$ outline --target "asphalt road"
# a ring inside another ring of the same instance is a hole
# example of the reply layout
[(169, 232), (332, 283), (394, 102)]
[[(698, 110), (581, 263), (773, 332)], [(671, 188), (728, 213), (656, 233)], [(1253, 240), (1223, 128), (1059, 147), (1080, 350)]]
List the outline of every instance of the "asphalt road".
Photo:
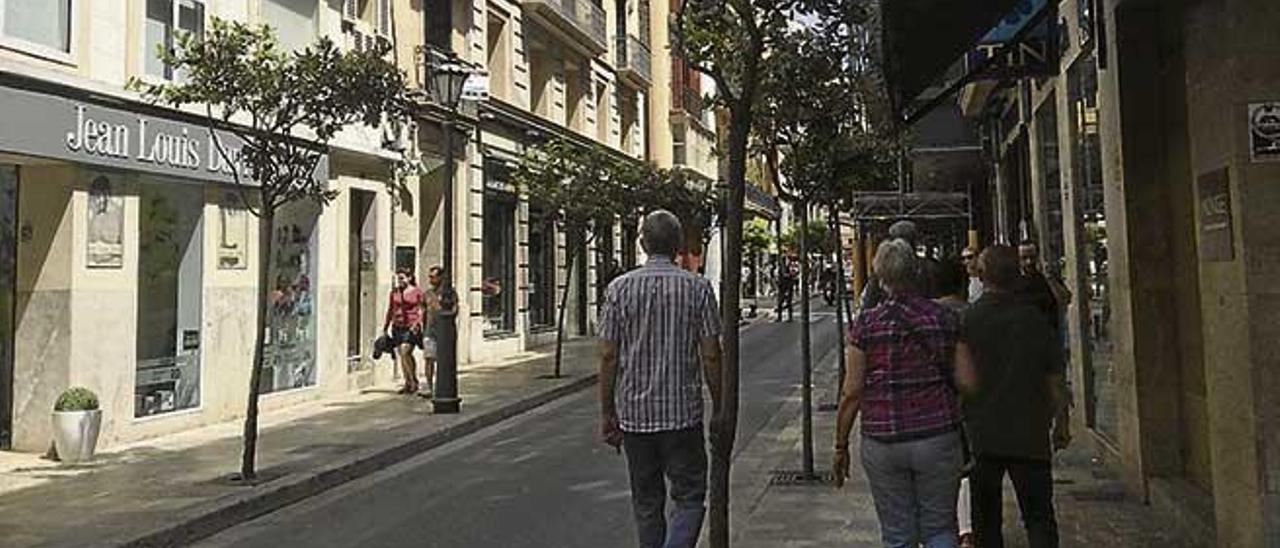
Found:
[[(599, 548), (635, 546), (625, 461), (597, 439), (597, 407), (594, 389), (567, 398), (323, 494), (223, 532), (197, 545), (203, 547), (402, 547)], [(783, 404), (800, 379), (799, 322), (761, 323), (742, 330), (742, 382), (738, 450), (748, 445)], [(834, 313), (816, 312), (813, 327), (813, 355), (815, 362), (837, 344)]]

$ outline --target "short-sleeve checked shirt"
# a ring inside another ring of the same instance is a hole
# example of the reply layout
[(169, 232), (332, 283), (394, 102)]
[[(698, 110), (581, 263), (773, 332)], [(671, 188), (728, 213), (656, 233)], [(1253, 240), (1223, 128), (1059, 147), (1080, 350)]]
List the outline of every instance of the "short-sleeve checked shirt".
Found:
[(711, 283), (677, 267), (670, 258), (654, 256), (641, 268), (620, 276), (609, 285), (601, 312), (600, 338), (618, 344), (618, 382), (615, 399), (620, 429), (630, 433), (651, 433), (686, 429), (700, 425), (703, 419), (703, 404), (700, 341), (720, 336), (719, 311)]
[(955, 430), (960, 420), (959, 404), (952, 382), (954, 352), (959, 336), (959, 318), (955, 313), (934, 302), (918, 296), (890, 296), (878, 307), (862, 313), (851, 326), (850, 341), (867, 356), (862, 409), (862, 435), (884, 442), (906, 441), (925, 438)]

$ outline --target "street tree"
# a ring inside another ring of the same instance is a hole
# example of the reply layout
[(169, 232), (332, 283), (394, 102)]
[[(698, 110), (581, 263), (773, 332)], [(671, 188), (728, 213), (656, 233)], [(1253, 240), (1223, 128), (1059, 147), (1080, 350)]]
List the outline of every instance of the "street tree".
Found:
[[(780, 185), (788, 197), (795, 203), (801, 227), (795, 240), (801, 260), (800, 296), (802, 327), (803, 470), (808, 476), (814, 474), (812, 416), (812, 368), (809, 293), (811, 275), (810, 254), (816, 251), (822, 254), (835, 250), (826, 223), (809, 219), (812, 208), (823, 207), (830, 219), (838, 219), (842, 204), (849, 204), (855, 191), (892, 165), (888, 135), (875, 121), (881, 120), (874, 67), (874, 4), (867, 0), (850, 0), (813, 6), (802, 24), (793, 25), (772, 53), (774, 66), (764, 82), (757, 131), (762, 141), (780, 156)], [(842, 279), (843, 265), (838, 265), (837, 272)]]
[(516, 187), (526, 194), (531, 204), (541, 208), (562, 233), (578, 236), (579, 240), (569, 248), (565, 289), (558, 306), (556, 350), (552, 378), (562, 377), (563, 339), (568, 299), (578, 260), (586, 261), (585, 251), (603, 226), (612, 226), (613, 219), (627, 214), (634, 203), (635, 189), (642, 186), (649, 178), (649, 172), (627, 160), (618, 159), (601, 145), (582, 145), (554, 138), (527, 149), (512, 177)]
[[(727, 110), (728, 121), (722, 156), (727, 162), (726, 179), (727, 189), (724, 206), (725, 248), (723, 260), (722, 325), (736, 326), (740, 318), (743, 215), (748, 148), (762, 80), (769, 70), (769, 56), (777, 40), (784, 38), (799, 0), (683, 0), (675, 19), (673, 34), (676, 52), (696, 70), (715, 81), (714, 105)], [(740, 343), (738, 329), (727, 328), (722, 338), (724, 365), (722, 369), (722, 409), (714, 409), (710, 427), (711, 449), (709, 504), (709, 540), (713, 548), (729, 547), (729, 492), (731, 459), (736, 437), (739, 400), (739, 363)]]
[[(238, 480), (249, 482), (256, 480), (259, 402), (268, 316), (269, 276), (277, 211), (289, 204), (309, 201), (324, 206), (337, 195), (317, 170), (332, 140), (342, 129), (358, 124), (374, 128), (407, 115), (405, 77), (386, 57), (388, 45), (362, 51), (342, 51), (326, 36), (299, 52), (281, 49), (271, 28), (215, 19), (202, 37), (182, 33), (174, 49), (158, 51), (160, 57), (178, 76), (173, 82), (155, 83), (133, 80), (129, 85), (151, 101), (176, 108), (191, 107), (202, 109), (214, 151), (229, 168), (245, 209), (258, 218), (257, 309), (249, 391), (243, 431), (243, 449)], [(234, 155), (218, 138), (215, 130), (230, 132), (243, 143)]]

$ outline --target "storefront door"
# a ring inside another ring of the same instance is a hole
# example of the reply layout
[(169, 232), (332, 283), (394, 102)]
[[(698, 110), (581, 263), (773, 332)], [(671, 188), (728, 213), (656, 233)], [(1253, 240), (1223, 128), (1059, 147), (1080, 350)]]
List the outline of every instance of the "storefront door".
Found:
[(13, 339), (15, 311), (16, 255), (16, 222), (18, 175), (16, 166), (0, 164), (0, 449), (10, 449), (12, 441), (14, 358), (14, 343)]

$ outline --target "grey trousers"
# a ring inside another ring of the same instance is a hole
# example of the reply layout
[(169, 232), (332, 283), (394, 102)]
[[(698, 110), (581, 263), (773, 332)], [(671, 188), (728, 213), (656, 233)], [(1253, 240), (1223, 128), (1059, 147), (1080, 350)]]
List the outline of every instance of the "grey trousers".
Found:
[(957, 545), (958, 529), (956, 509), (963, 455), (958, 431), (919, 440), (893, 443), (882, 443), (866, 437), (861, 438), (861, 458), (868, 478), (880, 525), (883, 543), (888, 548), (913, 548), (921, 544), (928, 548), (953, 548)]
[[(641, 548), (694, 548), (697, 543), (705, 513), (705, 500), (707, 485), (707, 460), (702, 426), (690, 429), (646, 434), (624, 433), (623, 444), (629, 469), (633, 507)], [(668, 480), (670, 484), (670, 496), (674, 503), (669, 528), (665, 508)]]

